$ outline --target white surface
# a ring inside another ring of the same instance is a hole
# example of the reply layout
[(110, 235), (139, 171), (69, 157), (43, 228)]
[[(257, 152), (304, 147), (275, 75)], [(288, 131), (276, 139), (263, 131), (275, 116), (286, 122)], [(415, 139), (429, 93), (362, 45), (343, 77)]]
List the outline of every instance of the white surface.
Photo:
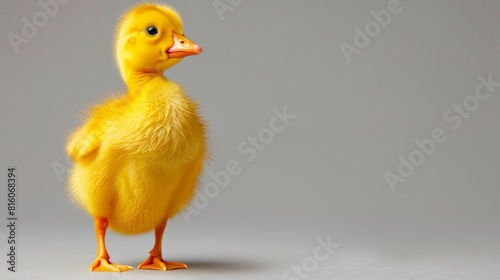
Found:
[[(380, 234), (372, 233), (373, 240), (361, 239), (355, 236), (336, 238), (332, 230), (313, 230), (306, 227), (302, 230), (276, 230), (264, 227), (260, 229), (230, 226), (206, 228), (196, 224), (188, 226), (174, 221), (167, 230), (164, 242), (164, 258), (173, 261), (182, 261), (188, 264), (189, 269), (164, 272), (158, 271), (135, 270), (122, 273), (90, 273), (87, 268), (94, 258), (95, 250), (94, 236), (91, 227), (75, 228), (53, 231), (39, 228), (37, 234), (24, 232), (19, 238), (20, 244), (18, 273), (6, 273), (6, 268), (2, 264), (0, 276), (9, 279), (120, 279), (128, 280), (149, 279), (301, 279), (299, 278), (282, 278), (284, 273), (294, 265), (301, 265), (304, 259), (314, 256), (314, 250), (318, 245), (317, 238), (325, 238), (330, 234), (332, 241), (340, 244), (324, 262), (320, 261), (317, 269), (308, 274), (310, 279), (381, 280), (500, 280), (500, 255), (485, 249), (495, 238), (477, 238), (476, 244), (453, 242), (447, 244), (457, 245), (456, 249), (445, 248), (445, 242), (432, 243), (429, 239), (410, 238), (421, 243), (394, 242), (383, 238)], [(144, 259), (153, 243), (152, 234), (130, 237), (109, 233), (107, 237), (108, 248), (112, 261), (136, 267)]]

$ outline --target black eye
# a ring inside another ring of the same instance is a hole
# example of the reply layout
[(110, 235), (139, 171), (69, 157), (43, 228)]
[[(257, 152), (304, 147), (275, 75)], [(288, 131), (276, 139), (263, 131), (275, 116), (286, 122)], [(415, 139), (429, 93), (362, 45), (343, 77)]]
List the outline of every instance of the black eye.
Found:
[(158, 34), (158, 31), (156, 27), (154, 26), (150, 26), (146, 28), (146, 33), (150, 36), (154, 36)]

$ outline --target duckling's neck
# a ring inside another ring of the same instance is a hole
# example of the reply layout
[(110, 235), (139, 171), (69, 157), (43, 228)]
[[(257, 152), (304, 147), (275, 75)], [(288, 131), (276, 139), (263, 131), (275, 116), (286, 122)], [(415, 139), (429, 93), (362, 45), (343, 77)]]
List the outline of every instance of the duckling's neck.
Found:
[(128, 88), (128, 92), (130, 93), (134, 93), (138, 91), (142, 88), (149, 82), (156, 79), (162, 79), (166, 81), (168, 80), (164, 77), (163, 72), (134, 72), (130, 71), (125, 74), (124, 80)]

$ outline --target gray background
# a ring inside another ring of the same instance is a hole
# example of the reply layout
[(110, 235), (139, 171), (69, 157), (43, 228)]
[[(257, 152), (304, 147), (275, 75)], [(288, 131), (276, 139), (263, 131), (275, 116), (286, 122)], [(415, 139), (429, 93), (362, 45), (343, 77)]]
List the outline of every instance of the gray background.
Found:
[[(65, 135), (77, 125), (84, 106), (98, 102), (108, 93), (125, 89), (113, 61), (112, 40), (117, 19), (134, 1), (70, 1), (15, 53), (6, 35), (10, 32), (21, 34), (22, 17), (30, 19), (41, 9), (36, 1), (1, 1), (0, 6), (0, 166), (16, 165), (18, 169), (18, 274), (6, 273), (6, 262), (0, 261), (0, 274), (13, 279), (250, 279), (281, 279), (284, 272), (313, 254), (317, 238), (329, 236), (341, 246), (309, 276), (314, 279), (497, 279), (500, 275), (500, 210), (498, 181), (500, 121), (500, 87), (456, 131), (442, 119), (443, 112), (473, 93), (480, 75), (500, 81), (500, 1), (401, 1), (402, 11), (348, 63), (338, 45), (342, 42), (353, 44), (354, 29), (374, 20), (369, 11), (386, 9), (388, 1), (244, 1), (219, 17), (212, 1), (169, 1), (183, 16), (186, 35), (205, 49), (201, 56), (187, 58), (167, 72), (167, 76), (185, 86), (187, 93), (202, 104), (202, 112), (210, 127), (209, 136), (214, 158), (207, 166), (201, 187), (211, 180), (207, 173), (222, 170), (231, 159), (240, 162), (244, 172), (231, 178), (230, 184), (188, 223), (180, 215), (168, 224), (164, 243), (165, 259), (187, 262), (189, 270), (166, 272), (136, 270), (121, 274), (91, 274), (86, 270), (96, 254), (92, 218), (68, 203), (64, 184), (53, 167), (69, 165), (63, 151)], [(449, 138), (392, 193), (384, 177), (385, 171), (397, 172), (399, 154), (406, 158), (416, 147), (413, 141), (430, 137), (433, 128), (443, 128)], [(237, 150), (239, 144), (269, 125), (274, 108), (281, 110), (284, 106), (297, 117), (249, 162)], [(154, 241), (152, 234), (130, 237), (109, 233), (108, 247), (113, 261), (136, 266), (145, 258)], [(0, 187), (1, 221), (6, 220), (6, 187)], [(1, 254), (6, 255), (6, 228), (0, 226)], [(2, 170), (0, 180), (6, 182), (6, 170)]]

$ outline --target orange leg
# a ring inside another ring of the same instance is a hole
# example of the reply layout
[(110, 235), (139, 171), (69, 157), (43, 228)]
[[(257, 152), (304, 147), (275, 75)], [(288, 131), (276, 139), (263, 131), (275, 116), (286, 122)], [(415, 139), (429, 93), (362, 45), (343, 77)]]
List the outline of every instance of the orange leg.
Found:
[(162, 259), (162, 239), (163, 235), (166, 225), (166, 220), (159, 225), (155, 229), (155, 242), (153, 248), (150, 252), (150, 256), (143, 262), (137, 267), (140, 269), (145, 269), (162, 270), (164, 271), (176, 269), (183, 269), (187, 268), (187, 264), (176, 262), (169, 262)]
[(110, 258), (105, 245), (105, 236), (106, 230), (108, 226), (108, 222), (107, 218), (98, 217), (94, 217), (94, 224), (96, 235), (98, 249), (97, 254), (96, 260), (89, 266), (90, 271), (95, 272), (120, 272), (134, 269), (130, 266), (124, 265), (116, 265), (109, 261)]

